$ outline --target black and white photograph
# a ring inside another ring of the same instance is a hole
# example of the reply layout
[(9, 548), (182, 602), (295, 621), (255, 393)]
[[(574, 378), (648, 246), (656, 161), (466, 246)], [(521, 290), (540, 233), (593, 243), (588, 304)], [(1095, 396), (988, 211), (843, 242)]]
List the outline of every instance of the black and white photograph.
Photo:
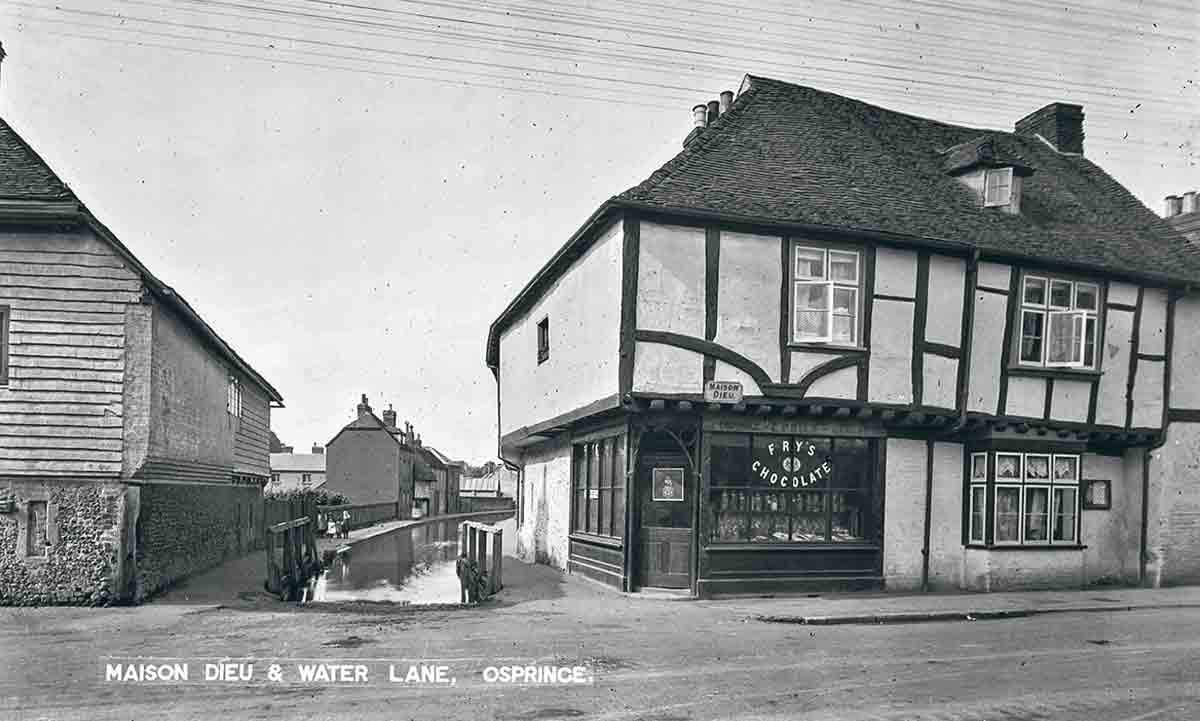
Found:
[(1200, 718), (1200, 3), (1178, 0), (0, 0), (0, 721), (1195, 721)]

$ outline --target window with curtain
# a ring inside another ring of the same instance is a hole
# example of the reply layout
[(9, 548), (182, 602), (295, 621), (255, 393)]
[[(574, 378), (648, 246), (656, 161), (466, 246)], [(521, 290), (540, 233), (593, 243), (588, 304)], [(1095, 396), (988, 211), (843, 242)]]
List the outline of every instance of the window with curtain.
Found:
[(1096, 343), (1099, 324), (1100, 289), (1098, 284), (1027, 273), (1022, 279), (1021, 292), (1021, 315), (1019, 327), (1019, 365), (1061, 368), (1095, 369), (1097, 365)]
[[(1074, 454), (1032, 453), (1008, 451), (973, 452), (970, 462), (967, 529), (967, 543), (1005, 545), (1042, 546), (1051, 545), (1077, 545), (1079, 541), (1079, 512), (1080, 457)], [(993, 510), (988, 512), (989, 499)]]
[(792, 343), (818, 343), (851, 346), (860, 346), (861, 286), (862, 282), (861, 255), (858, 251), (824, 247), (803, 242), (793, 243), (792, 284)]
[(875, 497), (877, 485), (875, 475), (876, 441), (868, 439), (732, 433), (713, 433), (705, 437), (709, 448), (709, 543), (867, 543), (877, 539)]

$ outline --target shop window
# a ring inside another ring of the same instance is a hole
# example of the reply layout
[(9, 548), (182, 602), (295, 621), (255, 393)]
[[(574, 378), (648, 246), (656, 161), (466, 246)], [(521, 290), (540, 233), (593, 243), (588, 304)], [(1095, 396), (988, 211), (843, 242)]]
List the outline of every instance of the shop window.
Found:
[(859, 252), (806, 244), (793, 244), (792, 281), (792, 323), (791, 340), (795, 343), (815, 343), (854, 346), (859, 346), (862, 285), (861, 257)]
[(1096, 346), (1099, 323), (1099, 284), (1046, 276), (1026, 275), (1022, 278), (1019, 350), (1020, 365), (1062, 368), (1096, 369)]
[(624, 534), (625, 504), (625, 449), (623, 436), (612, 436), (573, 445), (572, 486), (573, 506), (571, 530), (575, 532), (613, 538), (622, 538)]
[(710, 452), (709, 543), (866, 543), (877, 539), (876, 479), (875, 474), (877, 450), (875, 440), (740, 434), (712, 434), (707, 437)]
[[(1024, 546), (1079, 545), (1079, 456), (1068, 454), (1034, 453), (996, 451), (972, 453), (970, 462), (966, 541), (974, 545), (1019, 545)], [(989, 515), (989, 501), (993, 509)]]

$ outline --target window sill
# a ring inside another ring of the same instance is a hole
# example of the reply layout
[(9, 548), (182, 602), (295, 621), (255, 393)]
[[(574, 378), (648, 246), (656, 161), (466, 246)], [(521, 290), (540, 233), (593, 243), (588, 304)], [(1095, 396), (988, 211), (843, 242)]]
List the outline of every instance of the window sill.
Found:
[(570, 534), (569, 539), (572, 540), (590, 544), (604, 546), (619, 549), (623, 547), (622, 539), (613, 537), (600, 536), (582, 532), (574, 532)]
[(845, 345), (833, 343), (816, 342), (790, 341), (786, 344), (788, 349), (801, 351), (806, 350), (812, 351), (837, 352), (865, 354), (869, 352), (869, 348), (857, 345)]
[(706, 550), (712, 552), (769, 551), (773, 550), (806, 551), (877, 551), (881, 548), (877, 544), (866, 542), (846, 542), (842, 543), (826, 542), (740, 542), (736, 543), (722, 542), (706, 544)]
[(994, 551), (1081, 551), (1087, 549), (1088, 545), (1072, 544), (1047, 544), (1043, 545), (1031, 544), (976, 544), (968, 544), (964, 547), (971, 549)]
[(1102, 374), (1099, 370), (1014, 365), (1008, 368), (1009, 375), (1051, 378), (1070, 378), (1085, 381), (1094, 381), (1099, 379)]

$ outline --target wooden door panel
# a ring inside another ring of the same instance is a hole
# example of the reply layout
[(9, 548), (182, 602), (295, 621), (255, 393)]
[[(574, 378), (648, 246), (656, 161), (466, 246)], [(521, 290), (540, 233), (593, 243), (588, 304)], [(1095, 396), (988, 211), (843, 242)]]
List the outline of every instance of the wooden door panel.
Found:
[(691, 529), (648, 527), (642, 527), (641, 554), (642, 562), (641, 575), (642, 583), (647, 586), (671, 588), (690, 588), (691, 550)]

